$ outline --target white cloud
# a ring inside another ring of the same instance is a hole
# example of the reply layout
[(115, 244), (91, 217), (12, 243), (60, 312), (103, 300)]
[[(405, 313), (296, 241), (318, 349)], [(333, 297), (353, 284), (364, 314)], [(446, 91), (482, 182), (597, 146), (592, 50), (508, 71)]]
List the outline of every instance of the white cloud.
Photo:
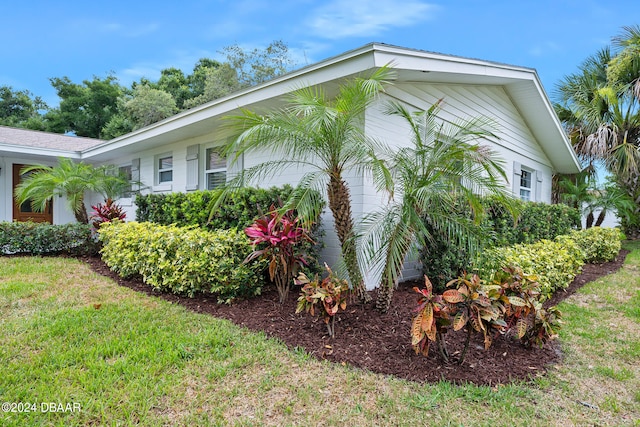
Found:
[(325, 38), (334, 39), (346, 37), (364, 37), (376, 35), (393, 27), (407, 27), (428, 19), (432, 18), (438, 6), (415, 0), (403, 2), (398, 2), (391, 0), (379, 0), (375, 2), (368, 0), (353, 0), (349, 1), (333, 0), (329, 4), (315, 10), (313, 17), (309, 19), (309, 25), (317, 35)]

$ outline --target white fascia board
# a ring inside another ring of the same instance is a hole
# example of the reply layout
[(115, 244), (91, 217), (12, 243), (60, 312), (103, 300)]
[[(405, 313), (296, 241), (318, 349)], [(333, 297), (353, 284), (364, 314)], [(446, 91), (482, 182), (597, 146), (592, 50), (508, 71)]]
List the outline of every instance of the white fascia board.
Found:
[(11, 144), (0, 144), (0, 154), (6, 153), (6, 154), (11, 156), (16, 155), (21, 155), (36, 156), (56, 158), (63, 157), (74, 159), (81, 159), (81, 153), (76, 151), (62, 150), (57, 149), (33, 147)]

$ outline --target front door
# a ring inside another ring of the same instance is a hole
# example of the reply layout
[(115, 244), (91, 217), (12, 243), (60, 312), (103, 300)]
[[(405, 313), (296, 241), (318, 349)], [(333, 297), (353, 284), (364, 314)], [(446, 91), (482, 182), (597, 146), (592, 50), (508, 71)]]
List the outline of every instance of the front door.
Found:
[(37, 212), (33, 211), (30, 200), (25, 201), (22, 205), (18, 206), (15, 200), (15, 188), (26, 175), (24, 174), (20, 174), (20, 170), (27, 165), (13, 164), (13, 220), (20, 222), (32, 221), (35, 222), (43, 222), (52, 223), (52, 201), (49, 202), (43, 212)]

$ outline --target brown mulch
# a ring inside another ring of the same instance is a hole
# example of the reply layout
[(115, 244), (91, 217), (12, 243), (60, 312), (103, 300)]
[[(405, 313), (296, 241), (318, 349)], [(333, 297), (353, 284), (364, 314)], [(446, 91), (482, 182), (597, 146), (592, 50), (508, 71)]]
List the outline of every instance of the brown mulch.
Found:
[[(192, 299), (158, 292), (138, 280), (124, 280), (109, 270), (99, 257), (83, 258), (96, 272), (112, 278), (123, 286), (180, 304), (196, 312), (230, 320), (255, 331), (264, 331), (268, 336), (280, 339), (291, 349), (298, 347), (315, 357), (413, 381), (434, 382), (445, 380), (457, 383), (472, 383), (482, 385), (496, 385), (543, 375), (548, 367), (560, 361), (562, 356), (557, 340), (541, 348), (526, 349), (516, 340), (508, 336), (497, 338), (488, 350), (484, 350), (481, 337), (475, 336), (462, 365), (443, 363), (434, 345), (428, 357), (415, 354), (410, 344), (410, 327), (417, 296), (411, 288), (421, 284), (413, 282), (403, 283), (394, 294), (392, 307), (386, 315), (376, 311), (373, 305), (350, 304), (345, 312), (339, 312), (336, 323), (336, 336), (333, 340), (328, 337), (325, 326), (321, 319), (304, 313), (295, 314), (298, 292), (292, 292), (283, 306), (279, 305), (276, 290), (268, 290), (258, 297), (228, 305), (218, 305), (212, 296), (200, 295)], [(584, 284), (597, 278), (616, 271), (621, 267), (628, 251), (621, 251), (615, 261), (597, 265), (585, 265), (582, 272), (565, 292), (558, 292), (549, 303), (554, 305), (571, 295)], [(461, 351), (466, 333), (460, 331), (447, 334), (446, 339), (450, 352)]]

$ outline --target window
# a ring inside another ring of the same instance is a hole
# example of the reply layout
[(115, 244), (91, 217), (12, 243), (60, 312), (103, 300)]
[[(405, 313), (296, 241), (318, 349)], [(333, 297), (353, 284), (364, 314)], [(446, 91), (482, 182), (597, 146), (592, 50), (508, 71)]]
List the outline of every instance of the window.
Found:
[(221, 153), (221, 147), (206, 148), (205, 169), (205, 175), (206, 189), (210, 190), (225, 184), (226, 183), (227, 163), (226, 158)]
[(532, 172), (522, 168), (520, 178), (520, 188), (519, 192), (521, 200), (527, 201), (531, 201), (532, 187)]
[(173, 181), (173, 155), (162, 155), (157, 158), (157, 184), (169, 183)]

